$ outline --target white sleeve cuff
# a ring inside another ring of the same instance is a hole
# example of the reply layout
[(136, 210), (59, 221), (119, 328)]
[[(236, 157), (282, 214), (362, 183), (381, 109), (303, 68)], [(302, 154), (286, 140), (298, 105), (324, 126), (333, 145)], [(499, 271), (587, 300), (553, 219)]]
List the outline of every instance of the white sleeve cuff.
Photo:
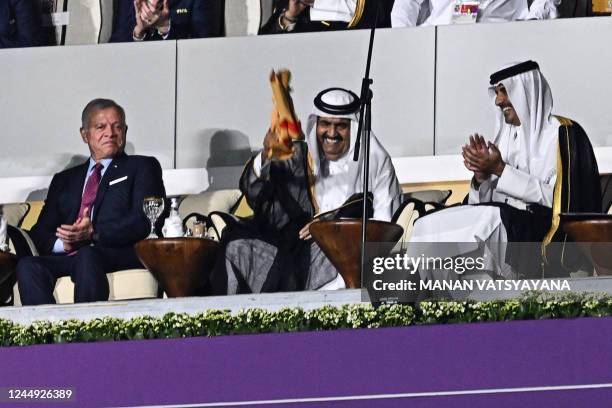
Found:
[[(471, 204), (475, 204), (480, 203), (480, 193), (479, 195), (480, 190), (475, 189), (473, 181), (472, 180), (470, 187), (468, 197), (468, 203)], [(481, 188), (482, 186), (478, 187)]]
[(497, 183), (497, 190), (509, 196), (522, 200), (524, 200), (527, 190), (530, 178), (530, 175), (519, 170), (511, 166), (506, 165)]
[(490, 202), (492, 199), (492, 176), (486, 180), (479, 185), (478, 189), (475, 188), (474, 183), (474, 177), (470, 184), (470, 188), (468, 196), (468, 204), (474, 204), (486, 202)]
[(147, 33), (148, 32), (144, 31), (142, 37), (137, 37), (134, 33), (134, 29), (132, 32), (132, 38), (134, 42), (143, 42), (147, 35)]
[(259, 178), (261, 174), (262, 160), (262, 152), (261, 152), (254, 158), (253, 163), (253, 170), (256, 176)]
[(163, 40), (167, 40), (170, 34), (171, 28), (171, 21), (169, 18), (168, 23), (168, 30), (164, 35), (158, 28), (157, 30), (158, 34), (162, 37)]
[(65, 253), (63, 242), (58, 238), (55, 242), (53, 247), (52, 252), (55, 253), (60, 254)]

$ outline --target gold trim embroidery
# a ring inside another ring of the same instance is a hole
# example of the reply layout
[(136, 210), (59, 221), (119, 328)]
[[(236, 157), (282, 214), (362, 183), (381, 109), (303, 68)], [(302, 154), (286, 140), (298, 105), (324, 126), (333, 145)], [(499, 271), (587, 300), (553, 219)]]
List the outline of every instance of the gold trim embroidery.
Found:
[[(555, 182), (555, 186), (553, 198), (552, 217), (551, 227), (543, 240), (541, 250), (542, 257), (544, 262), (548, 263), (546, 251), (547, 247), (551, 242), (553, 237), (559, 228), (560, 224), (560, 217), (562, 201), (563, 175), (564, 175), (560, 149), (561, 149), (560, 143), (558, 141), (557, 148), (557, 177)], [(567, 148), (568, 162), (568, 171), (571, 166), (571, 162), (569, 138), (569, 128), (572, 124), (571, 120), (561, 117), (556, 117), (565, 129), (565, 136)], [(563, 211), (569, 211), (570, 203), (570, 181), (569, 177), (570, 173), (568, 173), (567, 188), (568, 192), (567, 199), (567, 203)]]
[(319, 208), (316, 197), (315, 184), (315, 178), (313, 168), (314, 170), (314, 165), (312, 157), (308, 151), (307, 160), (308, 182), (311, 195), (312, 202), (314, 209), (314, 214), (318, 214)]
[(367, 0), (358, 0), (357, 3), (355, 12), (353, 17), (349, 23), (347, 28), (352, 28), (356, 26), (361, 20), (362, 19), (365, 6), (365, 1)]
[(573, 124), (573, 123), (570, 119), (560, 116), (554, 115), (555, 118), (559, 121), (562, 126), (572, 126)]

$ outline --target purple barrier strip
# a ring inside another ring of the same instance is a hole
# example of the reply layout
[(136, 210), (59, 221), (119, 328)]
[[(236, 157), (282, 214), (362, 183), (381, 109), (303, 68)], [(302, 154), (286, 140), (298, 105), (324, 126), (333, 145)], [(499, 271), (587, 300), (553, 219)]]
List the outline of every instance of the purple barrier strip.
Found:
[(565, 391), (535, 393), (487, 395), (443, 397), (431, 397), (386, 399), (359, 401), (348, 401), (307, 403), (261, 405), (249, 406), (256, 408), (312, 408), (396, 408), (400, 407), (419, 408), (461, 408), (465, 407), (474, 408), (547, 408), (551, 407), (558, 408), (592, 408), (596, 407), (609, 408), (612, 400), (612, 392), (608, 389), (603, 390)]
[[(164, 340), (135, 341), (0, 348), (0, 387), (74, 387), (76, 402), (56, 405), (82, 407), (151, 405), (289, 399), (431, 392), (612, 383), (612, 318), (583, 318), (567, 320), (521, 321), (497, 323), (438, 325), (400, 328), (235, 336)], [(265, 405), (270, 406), (388, 407), (393, 406), (463, 406), (463, 401), (471, 406), (572, 406), (597, 406), (597, 402), (612, 401), (612, 388), (479, 395), (445, 396), (303, 404)]]

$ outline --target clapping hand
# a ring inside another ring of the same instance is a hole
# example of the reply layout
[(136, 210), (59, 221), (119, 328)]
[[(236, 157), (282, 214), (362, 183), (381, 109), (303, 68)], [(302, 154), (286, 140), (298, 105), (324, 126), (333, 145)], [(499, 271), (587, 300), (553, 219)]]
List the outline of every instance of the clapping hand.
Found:
[(485, 141), (484, 137), (478, 134), (470, 135), (469, 143), (462, 147), (462, 154), (466, 168), (474, 173), (475, 181), (479, 184), (483, 182), (493, 174), (500, 176), (506, 164), (502, 160), (500, 151), (495, 144)]
[(70, 252), (90, 242), (93, 235), (93, 226), (89, 214), (89, 209), (85, 208), (82, 217), (78, 218), (74, 224), (64, 224), (57, 228), (56, 235), (63, 243), (65, 252)]
[(303, 240), (308, 240), (312, 238), (312, 237), (309, 230), (310, 227), (313, 222), (316, 222), (316, 220), (313, 220), (305, 225), (299, 232), (299, 238)]
[(464, 164), (466, 168), (474, 173), (475, 180), (479, 185), (491, 176), (483, 172), (475, 165), (475, 158), (479, 158), (488, 154), (488, 150), (486, 147), (486, 143), (481, 135), (475, 134), (469, 136), (469, 143), (462, 147), (462, 155), (464, 160)]
[(271, 158), (272, 149), (275, 142), (276, 142), (277, 138), (276, 134), (273, 132), (271, 128), (269, 128), (264, 139), (263, 145), (262, 160), (262, 165), (268, 160)]
[(156, 27), (161, 31), (169, 29), (169, 17), (170, 13), (168, 4), (168, 0), (134, 0), (134, 5), (136, 20), (136, 26), (134, 30), (134, 36), (141, 37), (145, 31), (151, 27)]
[(306, 8), (311, 6), (314, 4), (314, 0), (289, 0), (288, 7), (285, 13), (285, 17), (290, 18), (288, 19), (295, 20), (302, 13), (303, 13)]

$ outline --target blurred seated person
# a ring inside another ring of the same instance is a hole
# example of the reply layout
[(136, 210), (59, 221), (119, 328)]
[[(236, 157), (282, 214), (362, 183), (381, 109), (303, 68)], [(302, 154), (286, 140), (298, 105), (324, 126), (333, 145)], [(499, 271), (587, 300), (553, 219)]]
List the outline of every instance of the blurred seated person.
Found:
[[(272, 126), (264, 140), (264, 150), (248, 162), (240, 180), (240, 188), (254, 213), (254, 218), (228, 223), (221, 240), (223, 247), (211, 276), (213, 294), (226, 294), (308, 290), (328, 290), (345, 288), (344, 281), (329, 260), (310, 236), (309, 228), (315, 215), (337, 209), (355, 194), (362, 191), (364, 148), (360, 149), (358, 162), (353, 160), (359, 117), (359, 99), (353, 92), (338, 88), (331, 88), (320, 93), (315, 99), (312, 114), (308, 117), (306, 135), (301, 134), (298, 121), (280, 121), (290, 128), (294, 126), (301, 136), (293, 142), (293, 151), (288, 157), (278, 158), (274, 154), (277, 137)], [(373, 198), (373, 218), (388, 222), (400, 203), (400, 188), (391, 159), (376, 137), (372, 134), (371, 145), (369, 183)]]
[(392, 1), (388, 0), (275, 0), (273, 14), (265, 25), (260, 29), (259, 34), (276, 34), (292, 32), (298, 33), (303, 32), (327, 31), (353, 29), (371, 28), (376, 17), (377, 7), (379, 11), (377, 27), (391, 27), (390, 14)]
[[(475, 22), (505, 22), (518, 20), (539, 19), (549, 19), (558, 18), (557, 7), (561, 0), (534, 0), (529, 7), (527, 0), (486, 0), (481, 2), (465, 1), (472, 5), (477, 4), (477, 13)], [(408, 27), (421, 25), (425, 26), (451, 24), (458, 20), (454, 12), (457, 3), (452, 0), (395, 0), (391, 14), (392, 27)]]
[(134, 244), (146, 237), (150, 230), (150, 224), (143, 211), (143, 199), (150, 196), (165, 197), (161, 166), (155, 158), (143, 156), (129, 156), (124, 153), (127, 128), (124, 109), (112, 100), (96, 99), (88, 103), (82, 113), (80, 134), (90, 153), (90, 158), (82, 164), (54, 175), (40, 216), (29, 234), (41, 256), (23, 257), (17, 265), (17, 278), (22, 304), (31, 305), (55, 303), (53, 293), (56, 281), (59, 277), (70, 276), (75, 285), (74, 294), (75, 303), (108, 300), (109, 286), (106, 274), (116, 271), (143, 267), (135, 253)]
[(41, 18), (40, 13), (33, 0), (0, 0), (0, 48), (28, 47), (41, 45)]
[(157, 40), (200, 38), (221, 36), (222, 6), (221, 0), (133, 0), (122, 0), (115, 3), (113, 15), (113, 28), (110, 42), (152, 41)]

